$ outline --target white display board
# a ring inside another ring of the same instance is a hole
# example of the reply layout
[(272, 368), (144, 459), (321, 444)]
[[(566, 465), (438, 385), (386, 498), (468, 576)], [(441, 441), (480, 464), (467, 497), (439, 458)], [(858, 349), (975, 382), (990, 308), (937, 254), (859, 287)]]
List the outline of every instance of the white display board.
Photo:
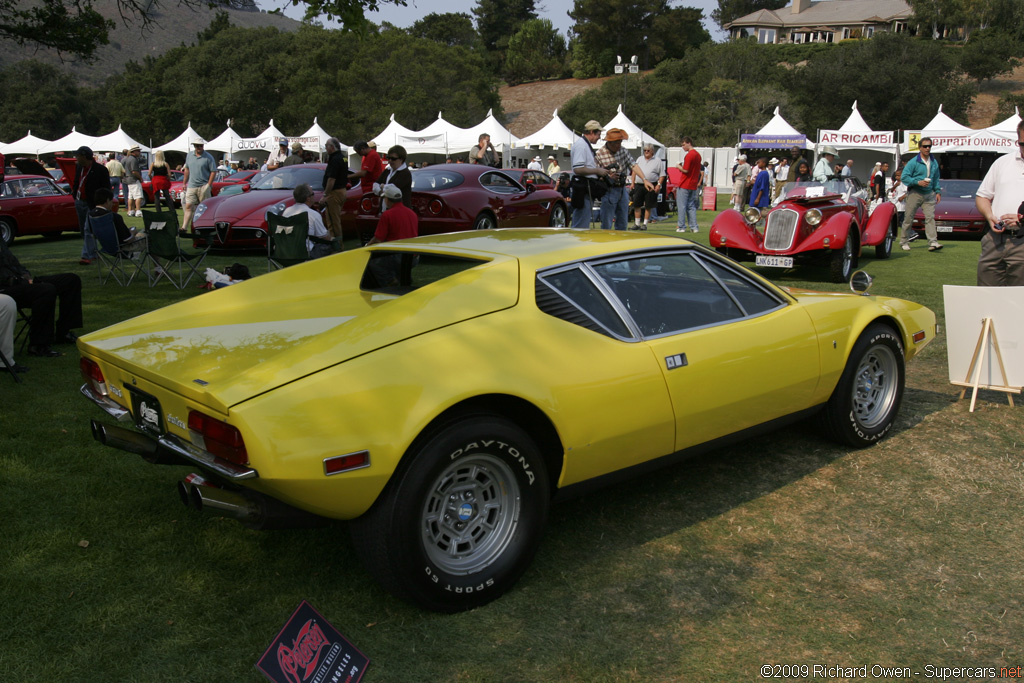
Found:
[[(949, 376), (950, 382), (964, 382), (981, 335), (985, 318), (991, 318), (1007, 379), (1005, 385), (1024, 387), (1024, 287), (979, 287), (943, 285)], [(1004, 381), (996, 358), (994, 344), (990, 340), (984, 354), (979, 381), (981, 385), (1004, 386)], [(973, 381), (973, 377), (965, 381)]]

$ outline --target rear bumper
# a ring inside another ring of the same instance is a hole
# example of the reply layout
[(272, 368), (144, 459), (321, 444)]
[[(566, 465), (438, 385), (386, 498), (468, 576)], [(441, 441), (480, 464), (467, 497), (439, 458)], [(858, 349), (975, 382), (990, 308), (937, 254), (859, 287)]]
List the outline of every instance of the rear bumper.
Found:
[[(197, 466), (231, 481), (239, 482), (259, 478), (257, 470), (236, 464), (213, 455), (169, 434), (155, 437), (136, 430), (91, 420), (91, 428), (94, 439), (105, 445), (139, 455), (152, 464), (188, 465)], [(88, 385), (83, 385), (81, 392), (107, 413), (124, 423), (131, 419), (129, 412), (106, 397), (97, 395)]]

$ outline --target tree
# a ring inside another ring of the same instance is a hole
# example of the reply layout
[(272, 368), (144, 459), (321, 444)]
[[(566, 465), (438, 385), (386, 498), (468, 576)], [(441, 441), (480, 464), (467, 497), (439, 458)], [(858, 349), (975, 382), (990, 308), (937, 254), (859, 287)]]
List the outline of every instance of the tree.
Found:
[(489, 54), (489, 60), (496, 73), (501, 73), (509, 40), (519, 29), (524, 22), (537, 18), (534, 0), (477, 0), (477, 4), (472, 10), (477, 22), (477, 30), (484, 48)]
[(505, 74), (507, 83), (514, 85), (525, 81), (557, 77), (561, 75), (564, 68), (566, 52), (565, 40), (553, 26), (550, 20), (533, 19), (523, 23), (519, 30), (509, 41), (506, 53)]
[(38, 137), (46, 139), (55, 139), (66, 135), (73, 126), (92, 123), (85, 111), (87, 98), (83, 98), (72, 79), (55, 67), (26, 59), (0, 71), (0, 91), (5, 95), (0, 100), (0, 138), (9, 141), (21, 138), (29, 130)]
[(789, 4), (789, 0), (718, 0), (718, 8), (711, 12), (711, 17), (724, 31), (726, 25), (734, 20), (762, 9), (769, 10), (777, 10)]
[[(10, 39), (21, 45), (29, 44), (57, 49), (60, 53), (87, 59), (93, 57), (98, 47), (109, 43), (109, 35), (116, 27), (115, 22), (103, 16), (93, 5), (93, 0), (40, 0), (27, 4), (22, 0), (0, 0), (0, 38)], [(290, 0), (293, 6), (306, 5), (305, 17), (309, 22), (321, 16), (341, 21), (344, 28), (365, 33), (367, 26), (364, 10), (374, 11), (384, 4), (406, 5), (406, 0)], [(150, 29), (160, 5), (159, 0), (115, 0), (117, 13), (125, 26), (137, 26), (143, 30)], [(255, 5), (251, 0), (219, 0), (218, 4), (250, 9)], [(211, 4), (211, 0), (166, 0), (190, 7), (199, 7)]]
[(479, 42), (479, 37), (475, 29), (470, 15), (463, 13), (431, 13), (414, 23), (408, 30), (409, 34), (415, 37), (432, 41), (445, 46), (452, 47), (456, 46), (473, 47)]
[(1024, 46), (1008, 34), (991, 29), (983, 29), (972, 34), (961, 52), (960, 66), (966, 75), (977, 81), (990, 80), (996, 76), (1008, 73), (1021, 63), (1017, 58), (1024, 52)]
[(711, 40), (701, 25), (703, 14), (700, 10), (692, 8), (671, 8), (666, 0), (574, 0), (574, 9), (568, 13), (575, 22), (572, 32), (574, 34), (572, 64), (575, 77), (582, 78), (604, 75), (612, 72), (618, 56), (627, 61), (632, 54), (638, 56), (642, 68), (646, 69), (666, 59), (680, 57), (689, 49)]
[(964, 0), (907, 0), (914, 13), (914, 20), (918, 22), (920, 26), (930, 28), (929, 34), (933, 37), (940, 37), (944, 28), (955, 28), (970, 23), (970, 19), (965, 10)]

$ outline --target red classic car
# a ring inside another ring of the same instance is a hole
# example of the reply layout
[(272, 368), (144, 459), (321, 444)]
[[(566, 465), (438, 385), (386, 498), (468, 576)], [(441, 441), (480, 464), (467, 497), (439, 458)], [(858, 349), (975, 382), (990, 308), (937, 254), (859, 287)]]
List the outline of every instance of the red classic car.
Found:
[[(444, 233), (472, 229), (519, 227), (565, 226), (568, 215), (567, 202), (557, 190), (520, 183), (516, 176), (522, 174), (522, 170), (502, 170), (479, 165), (459, 164), (445, 164), (412, 171), (412, 208), (420, 215), (419, 235)], [(379, 198), (368, 194), (362, 200), (358, 218), (363, 234), (372, 232), (379, 213)]]
[[(935, 207), (936, 231), (941, 235), (962, 235), (980, 239), (987, 228), (987, 222), (977, 209), (975, 202), (975, 195), (981, 183), (977, 180), (954, 180), (941, 180), (941, 200)], [(925, 229), (923, 211), (919, 210), (914, 214), (913, 229), (923, 234)]]
[(765, 215), (753, 207), (742, 213), (733, 209), (723, 211), (713, 222), (709, 237), (710, 245), (737, 261), (754, 261), (756, 266), (790, 268), (802, 263), (828, 265), (832, 281), (841, 282), (849, 279), (864, 248), (874, 246), (876, 258), (885, 259), (890, 255), (897, 228), (894, 205), (888, 202), (882, 203), (869, 213), (865, 189), (855, 177), (825, 181), (789, 183), (775, 206)]
[(0, 187), (0, 238), (8, 245), (12, 244), (16, 236), (40, 234), (47, 236), (54, 236), (64, 231), (79, 231), (79, 225), (73, 197), (58, 186), (48, 172), (37, 161), (25, 159), (19, 159), (11, 162), (20, 172), (16, 174), (8, 173)]
[[(294, 203), (292, 192), (298, 184), (308, 183), (314, 191), (314, 202), (319, 203), (322, 196), (325, 164), (304, 164), (284, 167), (265, 174), (246, 192), (223, 196), (216, 196), (206, 200), (197, 207), (193, 220), (193, 229), (199, 236), (196, 240), (196, 246), (205, 245), (205, 240), (217, 232), (217, 246), (236, 248), (256, 247), (265, 249), (267, 224), (266, 215), (270, 210), (279, 214)], [(356, 229), (356, 215), (361, 197), (361, 188), (357, 185), (350, 189), (343, 211), (342, 221), (345, 234), (354, 234)]]
[(532, 184), (537, 189), (555, 189), (556, 185), (556, 181), (550, 176), (544, 172), (528, 169), (505, 169), (505, 171), (522, 185)]

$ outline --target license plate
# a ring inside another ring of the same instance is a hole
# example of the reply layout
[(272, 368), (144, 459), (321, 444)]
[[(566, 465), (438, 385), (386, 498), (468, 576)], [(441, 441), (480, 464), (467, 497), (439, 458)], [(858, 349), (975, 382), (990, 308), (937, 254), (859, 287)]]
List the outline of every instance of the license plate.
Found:
[(793, 257), (770, 256), (762, 255), (757, 255), (755, 258), (755, 265), (758, 266), (774, 267), (789, 268), (793, 267)]
[(954, 232), (953, 231), (953, 225), (936, 224), (936, 232), (950, 233)]
[(129, 388), (136, 425), (144, 431), (159, 435), (164, 433), (162, 410), (159, 401), (150, 394), (134, 389)]

